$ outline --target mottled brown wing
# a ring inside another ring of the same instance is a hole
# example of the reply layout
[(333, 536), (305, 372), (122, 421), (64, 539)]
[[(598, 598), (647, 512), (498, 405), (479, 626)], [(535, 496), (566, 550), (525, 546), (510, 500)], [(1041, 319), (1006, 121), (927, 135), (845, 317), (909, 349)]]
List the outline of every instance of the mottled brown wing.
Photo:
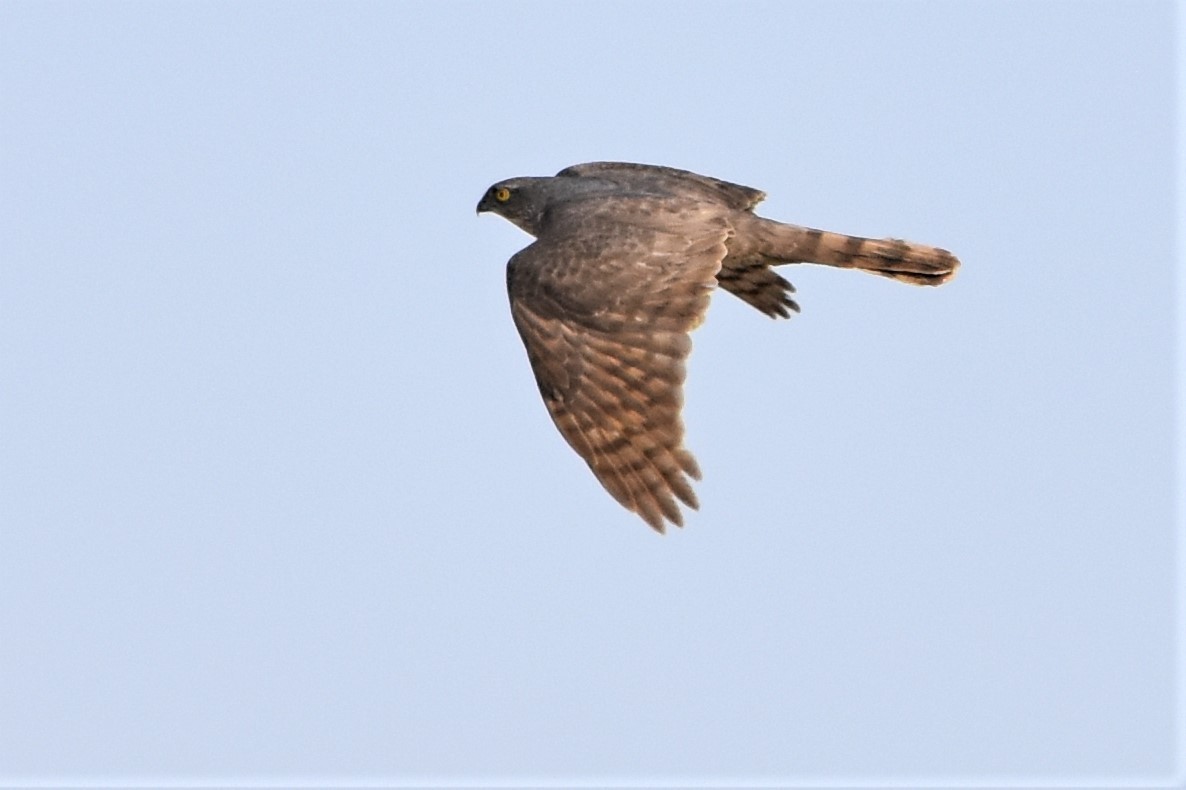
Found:
[(557, 173), (557, 177), (593, 177), (614, 182), (625, 189), (635, 189), (641, 191), (711, 201), (736, 210), (750, 210), (765, 198), (765, 193), (760, 190), (680, 169), (662, 166), (619, 162), (592, 162), (567, 167)]
[(795, 288), (789, 281), (771, 269), (771, 259), (758, 255), (745, 256), (731, 255), (726, 258), (718, 275), (718, 281), (721, 287), (737, 296), (770, 317), (787, 318), (801, 310), (791, 295), (795, 293)]
[(679, 201), (615, 199), (598, 203), (597, 212), (574, 213), (571, 222), (557, 221), (534, 243), (513, 257), (508, 267), (508, 288), (514, 321), (523, 340), (543, 399), (558, 429), (611, 495), (661, 533), (667, 522), (683, 525), (677, 499), (693, 509), (699, 505), (688, 478), (699, 479), (699, 470), (692, 454), (683, 447), (682, 388), (691, 343), (688, 333), (702, 321), (731, 230), (727, 222), (709, 208)]

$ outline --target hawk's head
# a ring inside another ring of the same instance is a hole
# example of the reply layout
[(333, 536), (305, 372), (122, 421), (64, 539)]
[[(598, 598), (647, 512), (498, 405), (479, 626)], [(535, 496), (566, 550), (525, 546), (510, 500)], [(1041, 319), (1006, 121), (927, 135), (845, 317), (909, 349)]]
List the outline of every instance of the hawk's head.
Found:
[(538, 235), (539, 225), (548, 202), (550, 178), (525, 178), (510, 179), (496, 183), (486, 191), (477, 207), (479, 213), (487, 211), (498, 214), (532, 235)]

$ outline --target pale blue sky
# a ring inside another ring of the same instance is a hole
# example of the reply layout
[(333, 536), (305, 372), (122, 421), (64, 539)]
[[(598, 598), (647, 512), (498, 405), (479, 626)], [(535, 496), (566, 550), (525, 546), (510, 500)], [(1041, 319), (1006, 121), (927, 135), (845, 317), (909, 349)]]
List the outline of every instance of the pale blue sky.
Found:
[[(563, 4), (53, 3), (0, 3), (0, 784), (545, 782), (1002, 785), (1164, 785), (1181, 774), (1181, 571), (1175, 568), (1175, 171), (1175, 6), (1159, 3)], [(490, 182), (602, 158), (685, 167), (766, 190), (765, 216), (856, 234), (903, 237), (952, 249), (965, 265), (952, 285), (929, 290), (820, 266), (790, 269), (803, 313), (775, 323), (723, 293), (695, 338), (684, 416), (705, 476), (686, 528), (660, 538), (602, 490), (548, 420), (505, 304), (504, 263), (529, 238), (473, 207)]]

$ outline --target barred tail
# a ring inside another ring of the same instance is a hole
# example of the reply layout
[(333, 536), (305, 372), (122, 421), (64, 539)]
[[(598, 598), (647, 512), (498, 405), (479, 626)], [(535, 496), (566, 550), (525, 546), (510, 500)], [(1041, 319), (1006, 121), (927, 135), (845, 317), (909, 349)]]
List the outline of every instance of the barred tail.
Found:
[(764, 223), (765, 248), (762, 252), (780, 263), (807, 262), (861, 270), (917, 285), (940, 285), (953, 277), (960, 264), (958, 259), (947, 250), (896, 239), (869, 239), (768, 221)]

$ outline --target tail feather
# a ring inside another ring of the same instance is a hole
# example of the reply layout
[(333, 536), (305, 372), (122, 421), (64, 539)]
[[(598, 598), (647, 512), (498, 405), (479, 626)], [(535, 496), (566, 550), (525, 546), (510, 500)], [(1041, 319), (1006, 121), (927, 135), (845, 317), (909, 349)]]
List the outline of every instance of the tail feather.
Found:
[(780, 263), (807, 262), (861, 270), (917, 285), (939, 285), (951, 279), (959, 268), (960, 261), (947, 250), (897, 239), (870, 239), (773, 222), (766, 225), (767, 232), (766, 247), (762, 252)]

